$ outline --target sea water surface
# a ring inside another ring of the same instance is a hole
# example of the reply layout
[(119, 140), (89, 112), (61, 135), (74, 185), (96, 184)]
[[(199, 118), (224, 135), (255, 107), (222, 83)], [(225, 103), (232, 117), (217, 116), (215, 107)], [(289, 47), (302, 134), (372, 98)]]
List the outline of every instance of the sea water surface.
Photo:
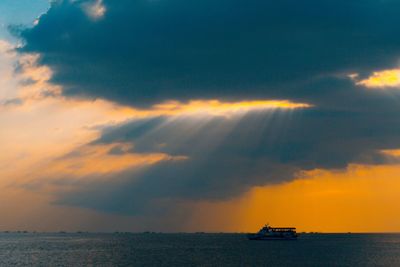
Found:
[(297, 241), (249, 241), (244, 234), (159, 234), (153, 233), (141, 234), (119, 233), (111, 234), (77, 233), (72, 234), (68, 233), (45, 234), (33, 233), (0, 233), (0, 266), (400, 266), (400, 234), (302, 234)]

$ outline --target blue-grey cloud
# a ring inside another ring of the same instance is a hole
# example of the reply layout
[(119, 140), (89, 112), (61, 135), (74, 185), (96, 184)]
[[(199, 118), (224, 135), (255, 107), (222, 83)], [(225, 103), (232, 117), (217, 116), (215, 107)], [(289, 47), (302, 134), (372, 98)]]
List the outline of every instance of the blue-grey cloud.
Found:
[(40, 53), (42, 57), (40, 63), (50, 66), (54, 72), (52, 82), (63, 85), (65, 94), (71, 96), (102, 97), (127, 104), (146, 105), (170, 99), (186, 100), (196, 98), (240, 99), (259, 98), (303, 98), (316, 101), (316, 97), (325, 97), (330, 94), (315, 95), (313, 90), (298, 91), (298, 84), (305, 84), (312, 87), (314, 79), (334, 75), (355, 72), (365, 74), (377, 69), (394, 67), (398, 61), (400, 40), (399, 17), (400, 5), (399, 1), (355, 0), (323, 1), (311, 0), (301, 1), (219, 0), (185, 1), (179, 0), (157, 1), (138, 0), (102, 1), (107, 11), (101, 19), (93, 20), (82, 10), (82, 4), (91, 0), (65, 1), (55, 1), (47, 13), (42, 16), (38, 25), (21, 33), (26, 45), (20, 51)]

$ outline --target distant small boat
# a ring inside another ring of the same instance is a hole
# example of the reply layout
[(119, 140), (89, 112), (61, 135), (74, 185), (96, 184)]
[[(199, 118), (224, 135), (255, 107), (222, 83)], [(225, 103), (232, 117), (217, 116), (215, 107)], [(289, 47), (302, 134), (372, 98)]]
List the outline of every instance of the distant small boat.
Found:
[(270, 227), (267, 223), (258, 233), (248, 234), (248, 239), (253, 240), (296, 240), (297, 238), (296, 228), (292, 227)]

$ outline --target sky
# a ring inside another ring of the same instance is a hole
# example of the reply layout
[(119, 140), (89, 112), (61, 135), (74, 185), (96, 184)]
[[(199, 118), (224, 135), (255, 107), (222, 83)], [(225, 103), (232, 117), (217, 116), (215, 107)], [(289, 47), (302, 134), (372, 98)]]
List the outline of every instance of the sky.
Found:
[(395, 0), (278, 0), (217, 0), (186, 1), (178, 0), (29, 0), (5, 0), (0, 3), (0, 154), (0, 230), (73, 231), (182, 231), (243, 232), (256, 231), (266, 223), (277, 226), (295, 226), (301, 231), (336, 232), (400, 232), (400, 168), (400, 28), (400, 3)]

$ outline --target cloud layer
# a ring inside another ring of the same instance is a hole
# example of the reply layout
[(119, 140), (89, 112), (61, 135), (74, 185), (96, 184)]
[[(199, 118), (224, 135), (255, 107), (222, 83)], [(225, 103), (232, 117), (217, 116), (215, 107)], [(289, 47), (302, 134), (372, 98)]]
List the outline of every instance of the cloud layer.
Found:
[[(236, 196), (255, 186), (291, 180), (304, 170), (321, 169), (343, 169), (351, 163), (376, 164), (386, 163), (388, 158), (380, 152), (400, 147), (399, 90), (367, 90), (364, 82), (375, 77), (380, 70), (396, 69), (400, 55), (400, 27), (400, 2), (393, 0), (284, 1), (226, 0), (179, 1), (112, 0), (97, 1), (56, 1), (34, 27), (20, 32), (25, 44), (18, 50), (22, 53), (39, 53), (39, 64), (49, 66), (53, 73), (51, 82), (62, 87), (62, 93), (67, 97), (100, 98), (135, 107), (147, 108), (152, 115), (102, 129), (101, 137), (86, 146), (92, 147), (124, 143), (131, 148), (109, 150), (112, 155), (141, 154), (159, 154), (178, 157), (183, 160), (162, 160), (144, 168), (129, 168), (101, 175), (95, 174), (85, 176), (75, 189), (59, 196), (57, 203), (80, 206), (127, 214), (141, 214), (176, 203), (183, 199), (222, 199)], [(251, 109), (228, 116), (224, 113), (195, 114), (188, 112), (192, 103), (216, 103), (219, 108), (224, 103), (232, 103), (221, 109), (229, 109), (240, 103), (255, 103), (272, 99), (285, 100), (308, 105), (291, 109), (284, 108), (261, 110)], [(155, 115), (154, 111), (167, 103), (179, 103), (179, 112)]]

